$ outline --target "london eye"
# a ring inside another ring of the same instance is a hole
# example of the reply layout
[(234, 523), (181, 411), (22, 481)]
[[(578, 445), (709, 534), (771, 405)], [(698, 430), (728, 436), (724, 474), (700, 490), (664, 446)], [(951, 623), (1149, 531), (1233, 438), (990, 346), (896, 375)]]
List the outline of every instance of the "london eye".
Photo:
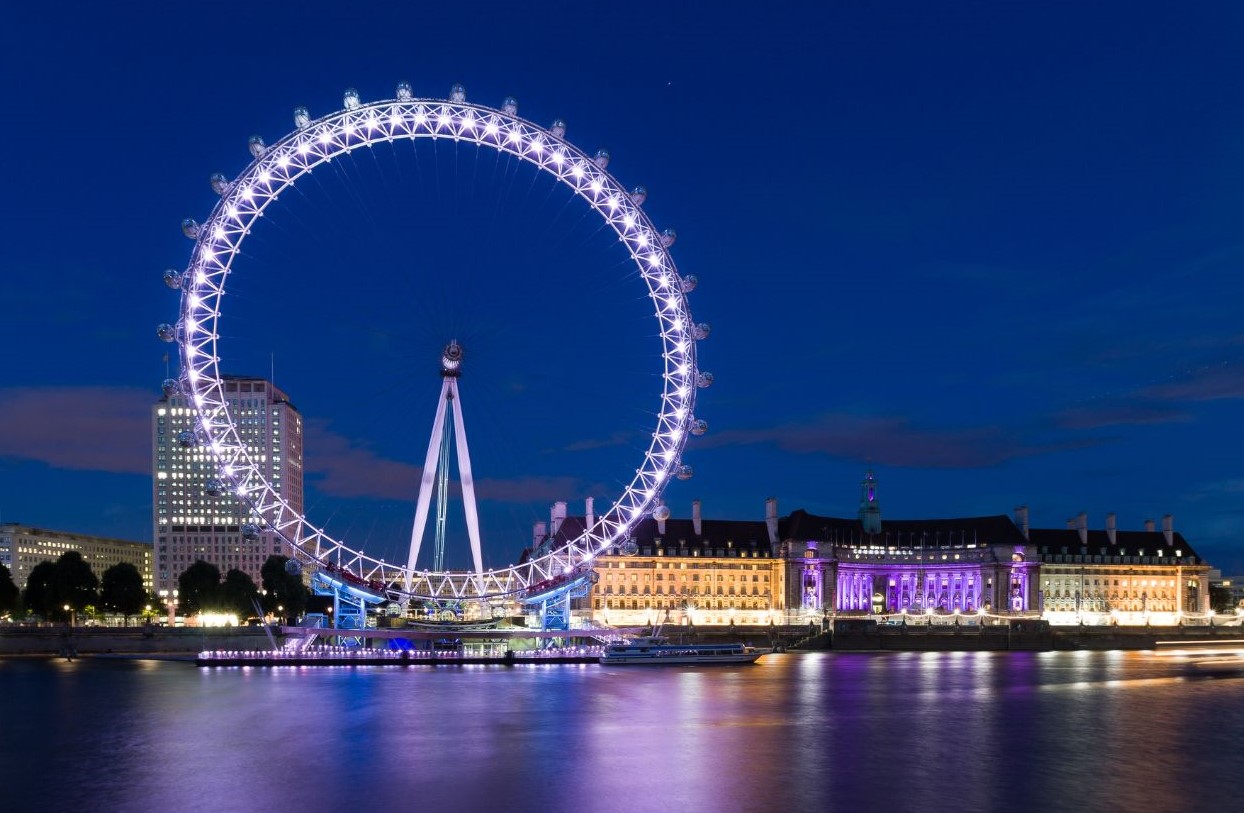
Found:
[[(689, 479), (693, 470), (682, 461), (689, 436), (703, 434), (708, 424), (695, 415), (696, 391), (712, 383), (712, 374), (698, 369), (696, 343), (708, 336), (709, 325), (694, 322), (688, 300), (697, 278), (679, 273), (671, 253), (675, 232), (657, 228), (643, 208), (647, 193), (643, 187), (627, 188), (608, 171), (610, 155), (602, 149), (590, 155), (567, 140), (563, 120), (543, 127), (519, 116), (516, 102), (508, 97), (498, 109), (468, 101), (462, 85), (454, 85), (447, 99), (417, 98), (407, 83), (400, 83), (393, 99), (364, 103), (354, 89), (345, 92), (342, 109), (315, 119), (302, 106), (294, 110), (294, 130), (269, 145), (257, 135), (249, 140), (250, 164), (232, 180), (217, 173), (209, 181), (220, 198), (204, 221), (184, 220), (181, 229), (195, 243), (185, 270), (165, 272), (165, 283), (181, 294), (178, 320), (158, 326), (159, 338), (179, 345), (181, 374), (165, 386), (178, 391), (192, 404), (197, 416), (193, 441), (205, 447), (218, 471), (209, 486), (214, 494), (234, 494), (282, 539), (290, 557), (309, 569), (331, 572), (352, 585), (405, 604), (413, 600), (449, 602), (525, 599), (589, 577), (594, 558), (628, 543), (634, 526), (647, 516), (668, 517), (660, 496), (671, 479)], [(279, 217), (278, 197), (318, 167), (350, 152), (400, 140), (450, 140), (515, 157), (550, 177), (588, 205), (629, 257), (631, 268), (644, 282), (661, 342), (660, 392), (656, 396), (655, 423), (648, 446), (618, 497), (577, 536), (520, 563), (496, 569), (424, 570), (371, 557), (347, 537), (338, 538), (290, 505), (243, 442), (222, 381), (219, 325), (227, 281), (251, 229), (266, 212)]]

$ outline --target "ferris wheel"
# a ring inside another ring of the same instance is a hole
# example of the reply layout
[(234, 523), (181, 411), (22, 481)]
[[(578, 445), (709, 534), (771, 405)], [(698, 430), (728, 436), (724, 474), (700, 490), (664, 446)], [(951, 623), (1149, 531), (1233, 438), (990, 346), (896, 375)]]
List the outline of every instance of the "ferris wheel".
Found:
[[(566, 124), (559, 118), (546, 129), (519, 117), (516, 100), (507, 97), (499, 109), (467, 102), (464, 87), (454, 84), (447, 99), (417, 98), (405, 82), (398, 84), (395, 99), (364, 103), (354, 89), (345, 91), (342, 109), (314, 120), (303, 106), (294, 110), (294, 130), (269, 146), (257, 135), (248, 141), (252, 161), (233, 181), (217, 173), (209, 181), (220, 198), (203, 224), (187, 218), (181, 229), (195, 244), (185, 271), (165, 271), (165, 284), (182, 293), (178, 321), (157, 327), (160, 339), (180, 345), (181, 377), (165, 384), (185, 396), (197, 414), (195, 441), (207, 447), (218, 469), (212, 495), (232, 494), (245, 503), (284, 541), (290, 556), (308, 568), (330, 570), (398, 602), (419, 599), (439, 601), (486, 600), (521, 597), (587, 576), (595, 557), (630, 540), (632, 529), (647, 516), (669, 517), (660, 496), (671, 478), (688, 479), (693, 472), (681, 459), (690, 435), (703, 435), (708, 423), (695, 416), (696, 391), (712, 384), (712, 374), (698, 369), (696, 343), (709, 334), (709, 325), (693, 321), (687, 297), (698, 281), (679, 274), (669, 250), (676, 237), (672, 229), (658, 230), (642, 208), (647, 194), (643, 187), (625, 188), (607, 169), (610, 157), (604, 149), (589, 155), (565, 140)], [(557, 180), (585, 202), (614, 233), (646, 285), (663, 345), (662, 387), (652, 439), (632, 479), (609, 508), (573, 539), (541, 556), (500, 570), (427, 571), (370, 558), (347, 540), (335, 538), (288, 504), (241, 439), (219, 368), (218, 327), (226, 281), (252, 227), (282, 193), (319, 166), (349, 152), (396, 140), (443, 139), (469, 143), (520, 159)]]

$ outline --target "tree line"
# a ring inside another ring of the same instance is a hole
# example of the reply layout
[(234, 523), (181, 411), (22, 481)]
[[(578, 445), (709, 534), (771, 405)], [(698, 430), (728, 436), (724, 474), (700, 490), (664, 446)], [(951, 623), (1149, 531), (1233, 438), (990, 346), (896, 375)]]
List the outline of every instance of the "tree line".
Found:
[[(99, 579), (79, 551), (66, 551), (55, 561), (42, 561), (32, 569), (24, 591), (17, 587), (8, 568), (0, 563), (0, 617), (34, 615), (48, 621), (67, 621), (75, 617), (91, 617), (102, 611), (122, 615), (128, 626), (129, 619), (149, 609), (158, 614), (164, 607), (164, 599), (145, 590), (140, 572), (130, 562), (110, 566)], [(256, 601), (265, 612), (291, 618), (303, 615), (310, 595), (300, 576), (287, 570), (288, 556), (274, 555), (267, 558), (261, 569), (261, 588), (243, 571), (231, 569), (222, 576), (217, 567), (201, 560), (189, 566), (178, 578), (178, 609), (184, 616), (202, 612), (230, 614), (243, 618), (254, 615)]]

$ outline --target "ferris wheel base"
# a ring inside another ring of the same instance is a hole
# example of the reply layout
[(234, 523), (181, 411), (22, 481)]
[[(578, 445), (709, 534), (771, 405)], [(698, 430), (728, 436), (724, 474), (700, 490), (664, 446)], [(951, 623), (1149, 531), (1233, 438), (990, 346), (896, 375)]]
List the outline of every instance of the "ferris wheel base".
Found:
[(528, 590), (520, 600), (525, 605), (537, 605), (541, 630), (569, 630), (571, 625), (571, 599), (587, 597), (595, 574), (589, 570), (576, 578), (537, 586)]
[[(387, 600), (385, 596), (369, 589), (324, 571), (318, 571), (313, 574), (311, 581), (311, 590), (315, 595), (333, 598), (331, 627), (341, 630), (361, 630), (367, 628), (367, 606), (381, 604)], [(362, 645), (362, 638), (355, 639), (343, 636), (340, 645)]]

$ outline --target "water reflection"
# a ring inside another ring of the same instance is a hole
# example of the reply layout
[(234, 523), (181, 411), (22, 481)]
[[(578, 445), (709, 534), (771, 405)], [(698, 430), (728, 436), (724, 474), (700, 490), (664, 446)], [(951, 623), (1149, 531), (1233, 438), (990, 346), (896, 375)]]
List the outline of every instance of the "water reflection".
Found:
[(1244, 724), (1241, 680), (1186, 679), (1175, 666), (1138, 653), (1042, 653), (836, 654), (768, 655), (753, 667), (715, 669), (572, 666), (362, 667), (199, 670), (184, 664), (133, 661), (0, 661), (0, 685), (7, 698), (0, 762), (5, 768), (6, 810), (320, 810), (391, 804), (400, 808), (611, 811), (676, 810), (1013, 810), (1180, 809), (1234, 790), (1225, 755)]

